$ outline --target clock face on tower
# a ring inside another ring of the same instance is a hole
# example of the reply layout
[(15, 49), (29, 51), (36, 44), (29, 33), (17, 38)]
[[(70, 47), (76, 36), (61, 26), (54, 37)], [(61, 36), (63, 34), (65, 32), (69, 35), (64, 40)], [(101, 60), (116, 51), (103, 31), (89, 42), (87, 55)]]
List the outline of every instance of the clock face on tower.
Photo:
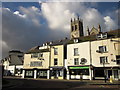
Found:
[(79, 37), (78, 34), (78, 32), (73, 32), (72, 35), (74, 37)]

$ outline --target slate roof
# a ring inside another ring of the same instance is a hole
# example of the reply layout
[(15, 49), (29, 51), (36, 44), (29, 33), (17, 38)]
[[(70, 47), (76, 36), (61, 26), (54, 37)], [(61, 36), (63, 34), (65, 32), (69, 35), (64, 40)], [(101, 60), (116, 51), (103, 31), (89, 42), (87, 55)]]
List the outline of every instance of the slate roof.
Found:
[[(103, 32), (103, 33), (107, 33), (108, 35), (107, 39), (112, 38), (120, 37), (120, 29), (116, 29), (118, 30), (112, 30), (107, 32)], [(80, 41), (79, 42), (91, 41), (93, 41), (97, 40), (96, 35), (91, 35), (87, 36), (83, 36), (79, 38), (76, 38)], [(72, 39), (67, 43), (70, 44), (74, 43), (74, 39)]]
[(36, 46), (30, 49), (30, 50), (26, 52), (26, 54), (35, 53), (45, 52), (49, 52), (49, 49), (39, 49), (39, 46)]

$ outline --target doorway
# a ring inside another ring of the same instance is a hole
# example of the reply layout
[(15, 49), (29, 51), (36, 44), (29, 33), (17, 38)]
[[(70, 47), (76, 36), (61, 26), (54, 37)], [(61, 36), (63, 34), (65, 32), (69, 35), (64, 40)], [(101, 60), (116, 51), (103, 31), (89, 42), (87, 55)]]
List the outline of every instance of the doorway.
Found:
[(112, 70), (108, 70), (108, 77), (109, 79), (111, 75), (112, 77)]

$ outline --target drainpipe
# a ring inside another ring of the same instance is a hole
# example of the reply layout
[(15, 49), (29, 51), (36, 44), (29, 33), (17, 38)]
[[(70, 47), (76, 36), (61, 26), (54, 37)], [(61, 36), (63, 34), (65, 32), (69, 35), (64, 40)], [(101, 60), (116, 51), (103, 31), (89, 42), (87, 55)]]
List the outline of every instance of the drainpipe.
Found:
[(91, 49), (91, 40), (89, 43), (89, 47), (90, 59), (90, 66), (89, 70), (90, 74), (90, 80), (92, 80), (93, 72), (93, 70), (91, 68), (92, 64), (92, 60)]

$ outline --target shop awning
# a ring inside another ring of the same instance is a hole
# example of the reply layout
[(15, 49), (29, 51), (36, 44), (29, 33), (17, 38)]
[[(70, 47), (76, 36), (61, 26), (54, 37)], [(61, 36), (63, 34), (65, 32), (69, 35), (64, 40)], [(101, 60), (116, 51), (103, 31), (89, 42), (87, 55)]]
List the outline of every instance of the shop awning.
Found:
[(69, 67), (69, 69), (89, 69), (89, 66), (78, 66), (80, 67), (76, 66), (78, 67)]

